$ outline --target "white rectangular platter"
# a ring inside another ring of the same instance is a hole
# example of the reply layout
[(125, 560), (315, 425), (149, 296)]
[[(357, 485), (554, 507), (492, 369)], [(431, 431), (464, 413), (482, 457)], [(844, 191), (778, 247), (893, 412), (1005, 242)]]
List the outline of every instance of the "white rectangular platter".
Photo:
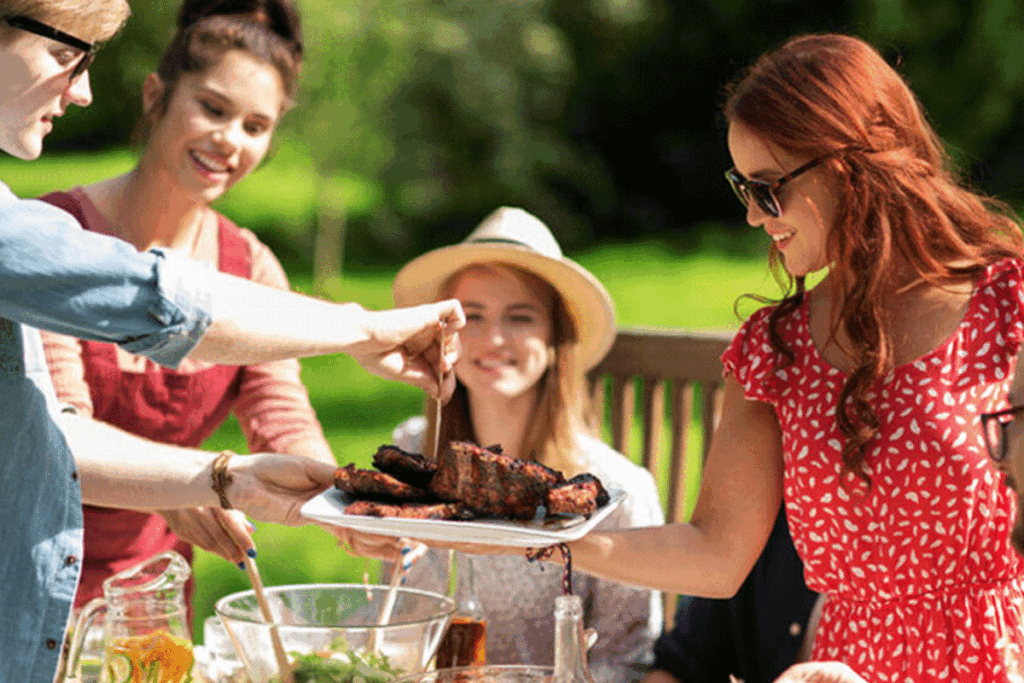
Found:
[(492, 519), (464, 521), (411, 519), (367, 516), (346, 514), (343, 509), (350, 500), (346, 494), (332, 487), (309, 501), (301, 508), (302, 515), (310, 519), (363, 532), (389, 536), (457, 543), (469, 543), (512, 547), (537, 548), (580, 539), (592, 530), (613, 512), (625, 498), (625, 491), (609, 488), (609, 502), (589, 516), (558, 516), (538, 521), (496, 520)]

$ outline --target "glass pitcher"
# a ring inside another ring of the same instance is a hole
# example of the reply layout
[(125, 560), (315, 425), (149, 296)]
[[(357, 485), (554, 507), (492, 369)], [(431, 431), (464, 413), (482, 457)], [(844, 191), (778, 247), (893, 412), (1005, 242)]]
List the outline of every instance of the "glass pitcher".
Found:
[(183, 587), (191, 572), (188, 562), (175, 551), (166, 551), (142, 563), (106, 579), (103, 584), (104, 596), (90, 601), (83, 609), (76, 623), (70, 644), (67, 671), (72, 676), (76, 675), (87, 631), (98, 616), (104, 615), (103, 645), (104, 653), (100, 682), (105, 683), (187, 683), (194, 679), (194, 654), (188, 625)]

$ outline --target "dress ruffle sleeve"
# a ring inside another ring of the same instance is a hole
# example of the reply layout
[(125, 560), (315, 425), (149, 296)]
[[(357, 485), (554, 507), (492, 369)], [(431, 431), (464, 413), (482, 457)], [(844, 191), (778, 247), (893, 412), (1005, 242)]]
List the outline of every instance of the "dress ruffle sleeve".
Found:
[(733, 377), (744, 387), (744, 395), (748, 400), (768, 401), (769, 396), (768, 387), (775, 365), (771, 360), (780, 356), (771, 346), (768, 333), (768, 321), (774, 307), (765, 307), (755, 312), (743, 325), (721, 357), (724, 366), (723, 377)]

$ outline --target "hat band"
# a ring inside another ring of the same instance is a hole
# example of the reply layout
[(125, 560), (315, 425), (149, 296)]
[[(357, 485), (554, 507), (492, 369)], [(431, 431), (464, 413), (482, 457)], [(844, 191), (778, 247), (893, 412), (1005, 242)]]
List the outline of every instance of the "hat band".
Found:
[(471, 243), (496, 243), (516, 245), (536, 252), (537, 250), (530, 245), (517, 240), (506, 238), (474, 238)]

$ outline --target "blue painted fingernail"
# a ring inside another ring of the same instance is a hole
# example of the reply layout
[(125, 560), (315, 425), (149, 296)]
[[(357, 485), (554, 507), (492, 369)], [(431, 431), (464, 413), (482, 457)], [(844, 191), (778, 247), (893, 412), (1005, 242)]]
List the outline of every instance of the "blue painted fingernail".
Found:
[(249, 548), (246, 552), (247, 556), (252, 559), (255, 559), (257, 556), (257, 550), (254, 548)]
[(411, 552), (412, 548), (413, 547), (406, 545), (408, 546), (403, 546), (401, 549), (401, 553), (403, 556)]
[(412, 564), (412, 562), (409, 558), (405, 558), (402, 562), (402, 569), (403, 571), (407, 571), (411, 568)]
[(400, 580), (400, 585), (403, 586), (405, 585), (408, 577), (403, 575)]
[(245, 563), (243, 562), (238, 562), (238, 566), (240, 570), (245, 570)]

